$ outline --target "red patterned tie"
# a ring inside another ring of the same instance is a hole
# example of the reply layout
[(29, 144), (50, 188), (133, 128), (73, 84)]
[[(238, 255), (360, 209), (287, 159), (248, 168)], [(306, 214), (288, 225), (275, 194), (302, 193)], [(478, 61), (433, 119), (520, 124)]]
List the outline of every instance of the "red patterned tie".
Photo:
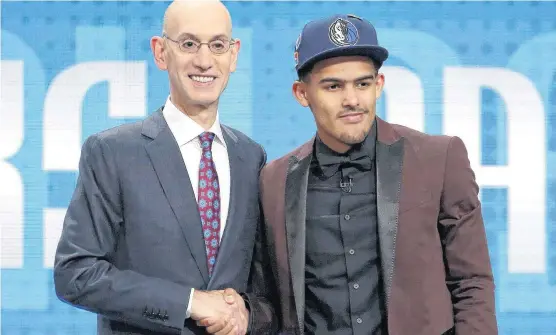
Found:
[(220, 223), (220, 193), (218, 178), (211, 151), (213, 140), (215, 135), (210, 132), (204, 132), (199, 136), (202, 152), (199, 169), (198, 200), (198, 206), (202, 224), (207, 256), (207, 262), (210, 277), (216, 260), (219, 245)]

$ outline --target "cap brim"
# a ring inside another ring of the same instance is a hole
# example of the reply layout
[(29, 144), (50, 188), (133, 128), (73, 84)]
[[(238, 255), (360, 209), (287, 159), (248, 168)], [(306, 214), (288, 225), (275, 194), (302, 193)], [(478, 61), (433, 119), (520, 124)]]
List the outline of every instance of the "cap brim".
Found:
[(346, 56), (364, 56), (369, 57), (377, 62), (381, 65), (387, 59), (389, 55), (388, 51), (384, 48), (379, 46), (373, 45), (358, 45), (356, 46), (350, 46), (342, 47), (331, 50), (326, 51), (316, 55), (306, 60), (303, 64), (299, 64), (296, 69), (298, 72), (306, 68), (311, 66), (320, 61), (331, 58), (335, 57)]

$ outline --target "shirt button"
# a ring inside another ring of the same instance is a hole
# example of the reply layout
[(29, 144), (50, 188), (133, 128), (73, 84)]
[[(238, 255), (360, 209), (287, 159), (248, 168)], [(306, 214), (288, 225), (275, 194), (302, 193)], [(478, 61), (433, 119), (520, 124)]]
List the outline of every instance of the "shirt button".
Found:
[(359, 325), (360, 324), (362, 323), (362, 319), (361, 318), (357, 318), (356, 321)]
[(350, 215), (348, 214), (347, 213), (344, 217), (345, 220), (350, 220)]
[(353, 285), (354, 289), (358, 289), (359, 288), (359, 284), (356, 283)]
[(349, 254), (353, 255), (355, 253), (354, 249), (350, 249), (349, 252)]

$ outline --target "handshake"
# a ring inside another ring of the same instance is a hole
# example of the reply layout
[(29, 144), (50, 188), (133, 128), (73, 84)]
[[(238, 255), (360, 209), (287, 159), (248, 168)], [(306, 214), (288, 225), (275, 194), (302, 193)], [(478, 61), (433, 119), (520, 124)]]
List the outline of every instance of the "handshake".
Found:
[(243, 298), (233, 289), (229, 288), (225, 290), (205, 291), (195, 290), (192, 297), (191, 314), (191, 318), (196, 321), (198, 325), (206, 328), (207, 333), (219, 335), (245, 335), (247, 332), (249, 317), (249, 313), (247, 310)]

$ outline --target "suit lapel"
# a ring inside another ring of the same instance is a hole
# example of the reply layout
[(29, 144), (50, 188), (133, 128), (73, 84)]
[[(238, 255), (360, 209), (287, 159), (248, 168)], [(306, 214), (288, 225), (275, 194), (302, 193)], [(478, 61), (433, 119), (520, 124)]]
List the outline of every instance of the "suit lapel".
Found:
[(404, 149), (405, 139), (395, 132), (389, 124), (377, 117), (377, 136), (378, 138), (376, 150), (377, 182), (377, 212), (380, 254), (383, 278), (384, 291), (386, 298), (386, 306), (388, 311), (393, 277), (394, 273), (396, 244), (396, 239), (399, 221), (400, 194), (402, 179), (402, 171), (404, 163)]
[(243, 159), (242, 150), (237, 137), (230, 131), (222, 125), (223, 135), (225, 139), (229, 158), (230, 174), (230, 188), (229, 209), (226, 221), (226, 226), (222, 236), (221, 242), (213, 274), (210, 278), (218, 278), (218, 273), (224, 268), (238, 238), (243, 231), (242, 227), (244, 220), (236, 217), (237, 209), (242, 208), (247, 208), (244, 204), (245, 199), (245, 193), (244, 188), (245, 184), (242, 179), (242, 170), (241, 168)]
[(290, 269), (295, 305), (300, 333), (303, 333), (304, 325), (304, 314), (305, 296), (304, 292), (305, 278), (305, 230), (307, 189), (309, 170), (311, 159), (311, 155), (306, 155), (300, 160), (295, 156), (290, 157), (286, 180), (285, 205), (285, 214), (287, 241)]
[(398, 226), (399, 202), (402, 174), (404, 143), (403, 139), (401, 139), (392, 144), (386, 144), (382, 142), (377, 142), (376, 154), (377, 176), (377, 211), (380, 252), (383, 275), (384, 290), (386, 297), (387, 308), (389, 304), (390, 291), (394, 272), (395, 256), (396, 238)]
[(144, 122), (143, 130), (143, 134), (154, 139), (146, 145), (146, 150), (169, 203), (175, 215), (197, 265), (206, 283), (208, 283), (208, 270), (206, 262), (206, 255), (201, 226), (201, 222), (193, 189), (179, 148), (171, 132), (159, 110)]
[(404, 222), (400, 222), (399, 217), (401, 213), (414, 208), (430, 200), (432, 196), (426, 185), (418, 159), (414, 151), (405, 138), (400, 136), (391, 125), (377, 117), (377, 132), (378, 138), (376, 151), (377, 177), (377, 199), (379, 242), (384, 289), (387, 308), (390, 302), (390, 297), (395, 270), (396, 240), (399, 228), (403, 227)]

